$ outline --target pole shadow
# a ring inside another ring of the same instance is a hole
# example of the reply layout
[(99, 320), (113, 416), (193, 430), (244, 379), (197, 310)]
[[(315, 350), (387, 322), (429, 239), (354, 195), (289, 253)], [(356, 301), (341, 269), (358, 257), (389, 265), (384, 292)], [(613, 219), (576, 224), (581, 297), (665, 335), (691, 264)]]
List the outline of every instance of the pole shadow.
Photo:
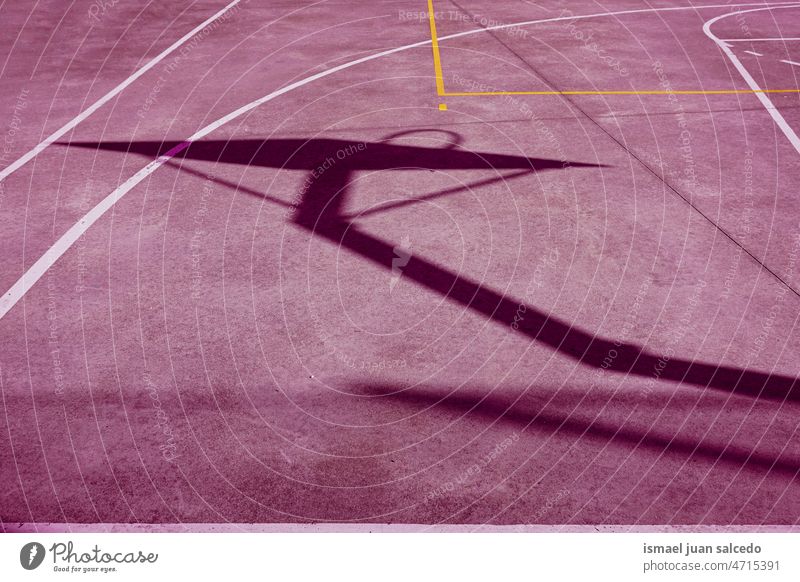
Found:
[(627, 452), (634, 447), (650, 454), (674, 454), (688, 458), (701, 457), (708, 462), (722, 462), (736, 468), (748, 468), (794, 479), (800, 471), (800, 460), (786, 456), (777, 458), (728, 444), (716, 445), (672, 435), (659, 434), (650, 430), (644, 431), (609, 423), (597, 418), (591, 421), (578, 419), (559, 413), (531, 410), (522, 403), (511, 404), (502, 396), (485, 389), (462, 388), (458, 390), (420, 386), (410, 388), (390, 385), (361, 385), (352, 387), (359, 393), (372, 395), (390, 399), (416, 413), (427, 410), (448, 412), (461, 417), (481, 418), (488, 422), (514, 425), (517, 430), (523, 428), (541, 433), (547, 437), (557, 434), (565, 436), (595, 439), (610, 443), (616, 443)]

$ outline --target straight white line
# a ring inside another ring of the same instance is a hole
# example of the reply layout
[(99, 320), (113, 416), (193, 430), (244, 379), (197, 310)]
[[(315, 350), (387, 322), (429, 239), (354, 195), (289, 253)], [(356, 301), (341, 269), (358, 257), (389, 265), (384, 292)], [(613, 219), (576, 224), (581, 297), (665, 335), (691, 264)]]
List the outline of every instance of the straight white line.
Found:
[(780, 62), (795, 66), (800, 66), (800, 63), (794, 61), (786, 60), (780, 60)]
[(783, 6), (765, 7), (728, 13), (718, 16), (706, 22), (703, 26), (703, 30), (708, 37), (712, 39), (729, 58), (748, 85), (752, 90), (778, 126), (800, 155), (800, 139), (795, 132), (789, 125), (769, 97), (758, 84), (731, 49), (722, 41), (711, 32), (711, 26), (718, 21), (739, 14), (785, 8), (798, 8), (800, 5), (796, 4), (792, 6)]
[(91, 115), (106, 103), (117, 95), (204, 28), (240, 2), (242, 0), (233, 0), (226, 6), (197, 26), (175, 42), (125, 80), (39, 144), (0, 172), (0, 182), (23, 166)]
[(742, 52), (744, 52), (751, 55), (758, 57), (764, 56), (763, 55), (763, 54), (753, 51), (746, 50)]
[(791, 38), (787, 37), (777, 37), (773, 38), (745, 38), (725, 39), (721, 39), (721, 42), (769, 42), (792, 41), (800, 41), (800, 38), (796, 37)]
[[(403, 51), (432, 44), (429, 39), (363, 57), (334, 67), (295, 82), (241, 107), (200, 130), (181, 143), (148, 164), (133, 175), (93, 208), (53, 244), (14, 284), (0, 299), (0, 318), (1, 320), (43, 275), (98, 219), (128, 192), (172, 158), (184, 150), (193, 142), (202, 138), (236, 118), (273, 99), (305, 85), (353, 66)], [(732, 4), (641, 9), (612, 12), (565, 16), (507, 24), (475, 29), (440, 37), (439, 40), (446, 40), (493, 30), (534, 24), (632, 14), (747, 6), (763, 6), (757, 3)], [(797, 2), (781, 2), (776, 4), (788, 4), (798, 6)]]

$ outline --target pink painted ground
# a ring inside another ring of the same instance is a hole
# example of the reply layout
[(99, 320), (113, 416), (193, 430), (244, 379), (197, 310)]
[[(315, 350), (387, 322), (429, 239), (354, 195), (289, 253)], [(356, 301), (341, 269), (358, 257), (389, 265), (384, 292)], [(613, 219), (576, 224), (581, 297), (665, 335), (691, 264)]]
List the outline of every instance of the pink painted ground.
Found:
[[(430, 43), (346, 68), (272, 99), (190, 146), (134, 188), (89, 230), (0, 321), (0, 520), (8, 531), (37, 524), (313, 523), (792, 526), (800, 519), (800, 387), (800, 331), (800, 154), (755, 95), (493, 96), (437, 97)], [(160, 64), (0, 185), (0, 282), (4, 293), (72, 225), (133, 174), (205, 125), (287, 84), (383, 50), (431, 40), (424, 2), (260, 2), (250, 0)], [(615, 14), (446, 37), (483, 26), (558, 18), (560, 2), (436, 1), (444, 84), (448, 91), (749, 89), (738, 71), (702, 29), (705, 21), (743, 7)], [(224, 4), (210, 1), (140, 5), (119, 3), (99, 13), (91, 2), (14, 2), (1, 6), (0, 168), (6, 167)], [(730, 46), (763, 88), (798, 88), (800, 41), (751, 39), (800, 38), (800, 8), (732, 14), (712, 28)], [(641, 1), (570, 2), (574, 15), (644, 9)], [(789, 127), (800, 132), (799, 93), (769, 94)], [(686, 5), (655, 1), (650, 9)]]

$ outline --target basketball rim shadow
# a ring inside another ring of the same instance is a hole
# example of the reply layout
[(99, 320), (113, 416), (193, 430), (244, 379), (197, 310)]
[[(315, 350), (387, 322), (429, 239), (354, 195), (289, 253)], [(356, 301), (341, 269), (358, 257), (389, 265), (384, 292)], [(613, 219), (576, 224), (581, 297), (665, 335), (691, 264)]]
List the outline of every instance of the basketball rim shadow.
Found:
[[(386, 143), (401, 133), (380, 142), (359, 142), (335, 139), (212, 140), (195, 142), (176, 156), (185, 159), (313, 172), (341, 150), (349, 153), (321, 173), (312, 173), (296, 207), (263, 193), (232, 184), (236, 188), (294, 209), (292, 220), (294, 224), (390, 271), (396, 245), (360, 230), (343, 211), (347, 197), (352, 174), (357, 171), (406, 169), (437, 170), (482, 169), (496, 173), (500, 170), (515, 170), (512, 174), (481, 182), (485, 183), (543, 171), (569, 168), (595, 168), (599, 165), (464, 150), (455, 143), (445, 149)], [(403, 269), (403, 277), (504, 326), (513, 333), (520, 333), (590, 367), (627, 374), (695, 385), (763, 399), (797, 401), (800, 395), (796, 387), (797, 378), (745, 369), (673, 358), (664, 366), (659, 356), (633, 344), (623, 344), (591, 334), (523, 302), (508, 297), (478, 282), (414, 254)], [(152, 159), (176, 147), (182, 142), (137, 141), (133, 142), (71, 142), (69, 146), (140, 154)], [(457, 188), (427, 196), (446, 195), (464, 188)], [(525, 318), (519, 322), (520, 305), (525, 307)], [(613, 350), (617, 355), (609, 365), (607, 355)]]

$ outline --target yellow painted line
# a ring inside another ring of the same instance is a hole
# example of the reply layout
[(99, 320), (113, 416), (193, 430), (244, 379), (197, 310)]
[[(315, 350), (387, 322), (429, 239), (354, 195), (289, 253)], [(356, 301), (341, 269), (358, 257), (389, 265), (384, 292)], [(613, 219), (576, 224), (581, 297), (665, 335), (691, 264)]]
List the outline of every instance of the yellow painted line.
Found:
[(752, 90), (674, 90), (670, 91), (662, 90), (641, 90), (619, 91), (592, 91), (576, 90), (554, 91), (508, 91), (486, 92), (449, 92), (439, 93), (440, 96), (465, 97), (470, 96), (497, 96), (520, 95), (668, 95), (672, 94), (685, 95), (708, 95), (731, 94), (774, 93), (800, 93), (800, 89), (774, 89)]
[[(543, 96), (572, 95), (666, 95), (674, 94), (679, 95), (714, 95), (737, 94), (773, 93), (800, 93), (800, 89), (724, 90), (632, 90), (610, 91), (573, 90), (555, 91), (504, 91), (482, 92), (446, 92), (444, 86), (444, 79), (434, 14), (433, 0), (428, 0), (428, 9), (437, 92), (438, 96), (466, 97), (473, 96), (504, 96), (537, 95)], [(447, 104), (439, 104), (439, 110), (447, 110)]]
[(442, 103), (437, 107), (442, 111), (446, 111), (447, 109), (447, 105), (443, 103)]
[(445, 94), (443, 75), (440, 54), (434, 14), (433, 0), (428, 0), (428, 8), (432, 46), (436, 82), (437, 94), (441, 96)]

